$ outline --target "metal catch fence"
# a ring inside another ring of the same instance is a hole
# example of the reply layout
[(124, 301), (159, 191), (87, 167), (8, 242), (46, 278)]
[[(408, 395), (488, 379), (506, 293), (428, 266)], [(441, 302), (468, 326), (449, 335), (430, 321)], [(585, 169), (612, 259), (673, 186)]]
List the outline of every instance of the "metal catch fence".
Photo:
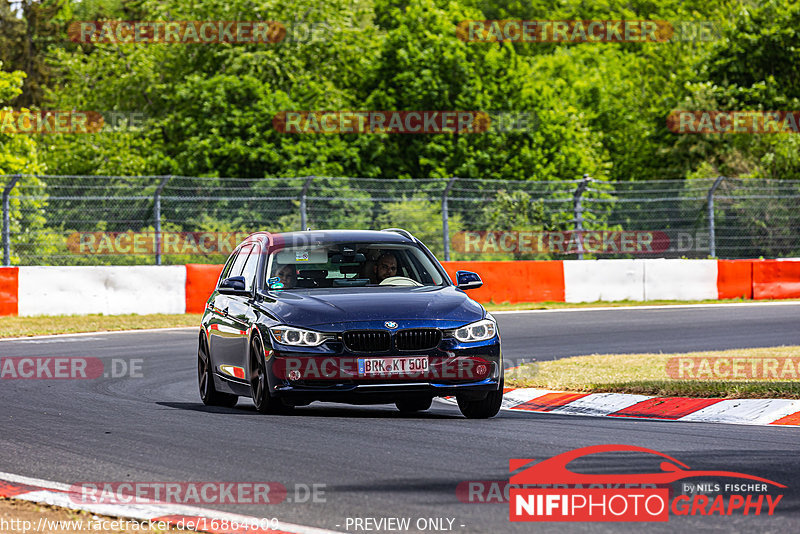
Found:
[(367, 228), (403, 227), (418, 237), (441, 259), (478, 260), (662, 257), (719, 258), (800, 257), (800, 180), (717, 178), (685, 180), (654, 180), (615, 182), (595, 181), (586, 175), (563, 181), (464, 179), (459, 177), (391, 180), (344, 177), (279, 177), (257, 178), (163, 176), (83, 176), (1, 175), (3, 224), (2, 229), (3, 265), (93, 265), (221, 263), (241, 236), (256, 229), (276, 232), (305, 229)]

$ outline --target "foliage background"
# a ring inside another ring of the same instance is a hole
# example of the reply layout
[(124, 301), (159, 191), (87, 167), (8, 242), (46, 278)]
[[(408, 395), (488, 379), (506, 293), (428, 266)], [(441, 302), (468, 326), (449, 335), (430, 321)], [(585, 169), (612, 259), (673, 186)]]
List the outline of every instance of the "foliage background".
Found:
[[(387, 180), (451, 177), (548, 182), (579, 179), (585, 173), (600, 181), (689, 180), (723, 175), (743, 180), (800, 178), (800, 135), (676, 135), (666, 130), (666, 115), (677, 109), (798, 110), (800, 103), (800, 5), (792, 0), (663, 0), (605, 0), (589, 3), (577, 0), (232, 0), (222, 3), (211, 0), (0, 0), (0, 105), (8, 109), (92, 110), (141, 113), (148, 120), (139, 127), (84, 135), (0, 136), (0, 174), (112, 175), (169, 175), (258, 178), (262, 177), (349, 176)], [(285, 110), (493, 110), (531, 113), (537, 117), (536, 130), (478, 135), (287, 135), (272, 129), (272, 116)], [(456, 38), (455, 26), (459, 21), (480, 19), (621, 20), (713, 21), (713, 38), (705, 41), (691, 34), (667, 43), (583, 43), (579, 44), (465, 43)], [(274, 44), (81, 44), (68, 41), (66, 29), (71, 20), (279, 20), (291, 30), (286, 41)], [(407, 192), (419, 212), (401, 203), (389, 203), (378, 213), (330, 204), (323, 219), (311, 221), (314, 226), (410, 225), (426, 236), (440, 231), (438, 205), (416, 190)], [(540, 216), (521, 205), (516, 216), (499, 216), (510, 200), (499, 194), (495, 209), (456, 212), (452, 225), (470, 229), (501, 220), (511, 227), (566, 229), (570, 214)], [(184, 214), (173, 226), (195, 229), (246, 225), (246, 212), (215, 203), (204, 214)], [(46, 199), (14, 207), (15, 241), (33, 245), (37, 228), (49, 225)], [(293, 204), (277, 210), (273, 230), (299, 225)], [(331, 181), (329, 195), (366, 195)], [(594, 227), (605, 227), (601, 216)]]

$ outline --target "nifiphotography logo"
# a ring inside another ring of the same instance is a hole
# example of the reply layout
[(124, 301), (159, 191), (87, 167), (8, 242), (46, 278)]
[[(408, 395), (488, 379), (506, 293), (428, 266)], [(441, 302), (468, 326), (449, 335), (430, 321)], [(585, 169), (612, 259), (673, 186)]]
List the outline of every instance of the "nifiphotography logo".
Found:
[[(577, 449), (540, 462), (522, 459), (511, 459), (509, 468), (513, 472), (529, 466), (509, 478), (510, 522), (579, 522), (583, 521), (628, 522), (669, 522), (670, 513), (676, 516), (692, 515), (715, 516), (754, 515), (772, 516), (784, 494), (774, 495), (767, 493), (768, 487), (787, 488), (782, 484), (763, 478), (738, 472), (694, 470), (678, 460), (655, 450), (630, 445), (600, 445)], [(568, 463), (593, 454), (610, 452), (636, 452), (659, 456), (665, 460), (661, 462), (659, 472), (639, 474), (590, 474), (574, 472), (567, 468)], [(682, 492), (671, 497), (669, 484), (695, 477), (731, 478), (740, 480), (722, 483), (682, 483)]]

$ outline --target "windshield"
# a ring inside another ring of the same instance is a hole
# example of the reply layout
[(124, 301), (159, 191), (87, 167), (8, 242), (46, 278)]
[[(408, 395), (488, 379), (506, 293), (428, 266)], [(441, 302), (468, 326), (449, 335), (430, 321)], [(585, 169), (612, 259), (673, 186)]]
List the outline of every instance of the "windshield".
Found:
[(395, 244), (334, 243), (323, 245), (288, 247), (274, 252), (270, 255), (266, 286), (272, 290), (383, 286), (442, 286), (445, 281), (437, 268), (422, 250), (414, 246)]

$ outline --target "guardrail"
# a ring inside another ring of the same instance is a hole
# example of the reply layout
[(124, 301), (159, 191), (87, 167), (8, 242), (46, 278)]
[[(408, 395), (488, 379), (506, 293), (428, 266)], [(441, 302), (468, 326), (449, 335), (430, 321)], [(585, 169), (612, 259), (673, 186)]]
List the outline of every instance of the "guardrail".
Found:
[[(470, 270), (480, 273), (484, 282), (484, 287), (468, 292), (478, 302), (567, 302), (730, 299), (777, 299), (800, 298), (800, 261), (784, 260), (707, 260), (650, 259), (636, 260), (477, 262), (443, 262), (445, 268), (453, 279), (457, 270)], [(112, 266), (20, 267), (0, 268), (0, 315), (18, 315), (22, 316), (101, 313), (105, 314), (200, 313), (218, 278), (222, 265), (187, 264), (176, 266)]]

